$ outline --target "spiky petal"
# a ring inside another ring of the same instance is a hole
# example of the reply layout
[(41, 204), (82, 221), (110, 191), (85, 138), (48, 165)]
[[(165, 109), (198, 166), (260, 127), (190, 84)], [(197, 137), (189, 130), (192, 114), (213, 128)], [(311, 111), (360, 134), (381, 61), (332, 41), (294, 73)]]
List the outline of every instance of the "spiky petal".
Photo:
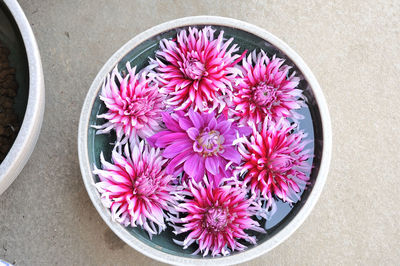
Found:
[[(164, 220), (166, 216), (165, 211), (169, 210), (174, 201), (170, 193), (173, 188), (170, 183), (172, 176), (165, 173), (164, 169), (165, 161), (161, 155), (159, 149), (149, 148), (143, 141), (139, 143), (135, 142), (124, 146), (124, 152), (119, 153), (115, 148), (112, 153), (112, 163), (107, 162), (104, 158), (103, 154), (100, 155), (102, 169), (96, 169), (92, 172), (99, 177), (100, 181), (94, 184), (101, 195), (101, 201), (105, 207), (110, 208), (112, 219), (126, 226), (130, 225), (134, 227), (140, 226), (149, 233), (150, 237), (154, 234), (159, 233), (166, 228)], [(158, 233), (156, 227), (156, 226), (158, 226)]]
[(277, 123), (273, 122), (266, 117), (259, 132), (253, 123), (253, 132), (250, 138), (242, 138), (238, 140), (239, 144), (239, 151), (243, 158), (244, 164), (238, 168), (244, 177), (244, 181), (248, 186), (252, 192), (270, 201), (268, 206), (270, 206), (274, 195), (285, 201), (292, 202), (296, 201), (297, 193), (300, 192), (300, 186), (306, 184), (309, 179), (309, 172), (311, 167), (307, 161), (311, 156), (310, 150), (303, 149), (310, 141), (303, 141), (306, 135), (301, 131), (292, 131), (296, 129), (296, 124), (288, 125), (283, 118)]
[(251, 236), (244, 230), (250, 230), (265, 233), (256, 221), (250, 218), (259, 211), (260, 205), (252, 199), (246, 199), (247, 191), (239, 187), (229, 185), (216, 187), (209, 183), (205, 177), (204, 182), (198, 183), (191, 181), (184, 183), (184, 188), (176, 194), (176, 200), (181, 202), (176, 208), (179, 217), (170, 217), (176, 234), (189, 233), (183, 242), (174, 241), (183, 246), (184, 249), (196, 242), (199, 246), (195, 254), (200, 252), (205, 256), (210, 253), (212, 256), (221, 255), (229, 255), (233, 250), (241, 251), (247, 248), (237, 240), (244, 240), (252, 244), (256, 244), (256, 240), (255, 236)]
[(237, 44), (231, 45), (233, 38), (224, 42), (222, 30), (216, 39), (214, 39), (215, 30), (208, 26), (200, 30), (196, 28), (190, 28), (179, 32), (176, 39), (170, 40), (166, 39), (160, 40), (160, 50), (156, 52), (157, 58), (150, 61), (151, 68), (155, 67), (156, 77), (160, 84), (160, 91), (164, 93), (168, 96), (166, 103), (171, 106), (177, 111), (191, 109), (203, 111), (211, 111), (217, 108), (222, 109), (225, 105), (222, 95), (232, 96), (232, 87), (237, 75), (241, 73), (234, 65), (235, 61), (241, 56), (234, 53), (238, 51)]
[(257, 54), (254, 50), (247, 58), (243, 58), (241, 67), (244, 77), (241, 83), (235, 87), (235, 91), (233, 101), (233, 105), (234, 113), (241, 118), (241, 122), (251, 122), (257, 124), (263, 121), (265, 116), (269, 116), (272, 120), (277, 121), (282, 117), (292, 117), (297, 119), (302, 117), (293, 110), (298, 109), (304, 105), (301, 99), (302, 95), (302, 91), (296, 88), (299, 83), (299, 78), (295, 76), (295, 72), (289, 73), (290, 67), (287, 65), (283, 65), (284, 60), (276, 57), (269, 58), (263, 50)]
[(241, 162), (241, 157), (236, 147), (233, 143), (237, 136), (247, 135), (251, 133), (251, 129), (247, 127), (237, 127), (235, 123), (226, 119), (224, 115), (215, 115), (215, 113), (199, 113), (190, 109), (187, 117), (183, 111), (173, 113), (163, 112), (163, 120), (166, 126), (166, 130), (162, 131), (147, 139), (151, 144), (161, 148), (165, 148), (162, 155), (170, 160), (166, 169), (167, 173), (177, 175), (184, 171), (188, 175), (197, 181), (201, 181), (205, 173), (212, 177), (213, 184), (217, 186), (223, 178), (228, 178), (232, 176), (232, 166), (237, 165)]
[(98, 126), (92, 126), (98, 130), (97, 134), (107, 133), (114, 129), (116, 132), (118, 141), (120, 141), (124, 144), (129, 139), (138, 137), (145, 138), (152, 135), (160, 129), (161, 113), (164, 110), (163, 95), (159, 93), (157, 84), (153, 82), (146, 76), (146, 72), (136, 73), (136, 67), (132, 69), (128, 61), (127, 66), (128, 74), (123, 78), (116, 67), (107, 77), (104, 83), (100, 96), (100, 98), (105, 104), (108, 109), (106, 113), (97, 116), (108, 120), (105, 124)]

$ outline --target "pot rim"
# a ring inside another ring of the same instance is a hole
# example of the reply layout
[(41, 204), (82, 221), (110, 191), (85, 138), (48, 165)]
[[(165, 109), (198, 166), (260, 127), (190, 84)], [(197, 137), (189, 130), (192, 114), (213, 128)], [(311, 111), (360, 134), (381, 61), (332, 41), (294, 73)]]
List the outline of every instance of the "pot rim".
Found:
[(22, 9), (16, 0), (4, 0), (4, 3), (11, 13), (17, 25), (25, 47), (27, 57), (29, 74), (29, 92), (26, 110), (19, 132), (11, 148), (0, 165), (0, 195), (7, 189), (19, 174), (25, 165), (33, 151), (38, 139), (43, 119), (45, 98), (45, 93), (44, 82), (41, 59), (37, 43), (30, 25)]
[[(93, 204), (102, 218), (111, 229), (127, 244), (143, 254), (156, 260), (166, 263), (178, 265), (204, 265), (210, 263), (221, 265), (235, 264), (244, 262), (255, 258), (271, 250), (288, 238), (304, 221), (315, 205), (320, 195), (326, 180), (330, 162), (332, 146), (332, 140), (331, 123), (327, 105), (321, 89), (314, 75), (299, 55), (295, 52), (285, 43), (264, 29), (246, 22), (230, 18), (211, 16), (193, 16), (169, 21), (153, 27), (137, 35), (125, 44), (111, 56), (98, 73), (88, 92), (82, 108), (78, 133), (78, 149), (81, 172), (86, 189)], [(313, 91), (320, 112), (323, 134), (323, 148), (320, 167), (316, 181), (308, 198), (299, 211), (286, 226), (269, 239), (264, 242), (244, 251), (224, 257), (210, 258), (191, 258), (174, 255), (163, 252), (144, 243), (126, 231), (125, 227), (111, 220), (110, 212), (101, 204), (99, 194), (95, 188), (89, 160), (88, 147), (88, 133), (90, 114), (95, 100), (105, 77), (126, 54), (146, 40), (163, 32), (176, 28), (195, 25), (215, 25), (236, 28), (253, 34), (269, 42), (283, 52), (299, 69)]]

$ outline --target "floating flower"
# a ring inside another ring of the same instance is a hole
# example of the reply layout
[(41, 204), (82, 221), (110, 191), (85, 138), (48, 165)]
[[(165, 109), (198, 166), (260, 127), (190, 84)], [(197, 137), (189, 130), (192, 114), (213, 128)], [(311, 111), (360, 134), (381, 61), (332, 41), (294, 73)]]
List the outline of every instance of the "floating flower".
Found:
[(156, 224), (159, 228), (158, 233), (166, 228), (164, 219), (167, 215), (163, 212), (168, 210), (173, 201), (172, 197), (170, 193), (173, 189), (170, 183), (172, 176), (165, 173), (164, 168), (166, 160), (162, 158), (159, 149), (149, 148), (143, 141), (139, 143), (135, 142), (131, 145), (127, 143), (124, 147), (124, 155), (118, 152), (115, 148), (112, 153), (112, 163), (106, 162), (101, 152), (100, 158), (103, 170), (95, 167), (94, 174), (98, 175), (100, 182), (95, 184), (96, 188), (100, 192), (103, 205), (111, 210), (111, 215), (112, 219), (126, 226), (130, 225), (134, 227), (140, 226), (149, 233), (150, 237), (157, 233)]
[[(123, 79), (118, 71), (117, 66), (112, 72), (105, 81), (99, 98), (104, 102), (109, 111), (96, 117), (103, 118), (109, 121), (104, 124), (99, 126), (92, 126), (98, 130), (97, 134), (109, 133), (113, 129), (116, 131), (117, 139), (124, 144), (130, 138), (140, 137), (145, 138), (152, 135), (160, 129), (159, 123), (161, 122), (161, 113), (164, 107), (163, 96), (158, 91), (158, 86), (147, 78), (145, 73), (135, 74), (136, 66), (132, 70), (129, 61), (126, 66), (129, 74)], [(116, 82), (116, 78), (118, 79), (119, 87)], [(126, 137), (123, 139), (123, 134)]]
[(192, 178), (200, 182), (206, 172), (212, 179), (214, 185), (218, 186), (222, 178), (228, 178), (232, 176), (231, 165), (238, 165), (241, 161), (241, 157), (233, 143), (238, 135), (250, 134), (251, 130), (246, 127), (238, 127), (222, 115), (216, 117), (214, 112), (208, 113), (198, 113), (190, 109), (187, 116), (181, 111), (170, 114), (166, 112), (162, 113), (164, 123), (167, 129), (158, 133), (147, 139), (152, 144), (161, 148), (165, 148), (162, 155), (166, 158), (171, 159), (166, 168), (167, 173), (177, 175), (183, 171)]
[(295, 202), (296, 193), (300, 192), (299, 184), (306, 184), (309, 179), (307, 174), (311, 167), (306, 161), (311, 157), (309, 150), (304, 150), (305, 145), (310, 142), (303, 141), (305, 135), (302, 131), (298, 132), (292, 132), (296, 127), (296, 125), (288, 125), (283, 118), (277, 123), (265, 118), (261, 131), (259, 133), (253, 124), (253, 133), (250, 139), (244, 138), (239, 139), (239, 151), (243, 157), (245, 163), (239, 168), (244, 177), (244, 182), (249, 185), (252, 192), (262, 196), (269, 201), (268, 206), (271, 206), (272, 197), (276, 196), (284, 201)]
[(178, 213), (178, 217), (169, 217), (173, 224), (175, 234), (185, 233), (189, 233), (184, 241), (173, 240), (178, 244), (182, 245), (184, 249), (196, 242), (198, 244), (198, 248), (195, 253), (201, 252), (205, 256), (210, 252), (212, 256), (221, 255), (228, 255), (235, 250), (241, 251), (247, 248), (237, 240), (244, 240), (252, 244), (256, 244), (256, 238), (247, 234), (244, 230), (250, 230), (265, 233), (256, 221), (250, 218), (260, 210), (260, 205), (253, 200), (245, 198), (247, 194), (246, 190), (235, 186), (226, 186), (216, 187), (209, 184), (206, 178), (201, 184), (189, 181), (188, 185), (184, 184), (184, 189), (177, 193), (176, 200), (182, 202), (175, 208)]
[(265, 116), (269, 116), (272, 120), (277, 121), (281, 117), (288, 117), (301, 118), (301, 116), (293, 111), (304, 105), (301, 100), (302, 91), (296, 88), (299, 82), (299, 78), (295, 76), (295, 72), (288, 76), (290, 67), (283, 64), (284, 60), (279, 58), (274, 57), (270, 60), (263, 50), (257, 55), (255, 51), (242, 61), (242, 70), (244, 78), (240, 85), (236, 86), (233, 101), (233, 107), (236, 115), (240, 117), (243, 122), (251, 121), (256, 124), (262, 122)]
[(221, 31), (217, 39), (214, 39), (214, 30), (210, 27), (204, 27), (201, 31), (196, 28), (189, 28), (188, 31), (182, 30), (177, 36), (176, 40), (171, 40), (163, 39), (160, 43), (160, 50), (155, 53), (159, 57), (149, 63), (155, 68), (158, 75), (156, 76), (161, 86), (160, 91), (168, 95), (166, 102), (169, 105), (173, 106), (176, 111), (181, 110), (186, 110), (191, 107), (195, 110), (206, 111), (210, 111), (215, 110), (218, 106), (222, 109), (225, 105), (222, 95), (232, 95), (232, 85), (236, 81), (236, 77), (241, 71), (234, 67), (240, 55), (234, 53), (238, 51), (237, 45), (234, 44), (228, 49), (233, 40), (233, 37), (225, 42), (223, 40), (223, 31)]

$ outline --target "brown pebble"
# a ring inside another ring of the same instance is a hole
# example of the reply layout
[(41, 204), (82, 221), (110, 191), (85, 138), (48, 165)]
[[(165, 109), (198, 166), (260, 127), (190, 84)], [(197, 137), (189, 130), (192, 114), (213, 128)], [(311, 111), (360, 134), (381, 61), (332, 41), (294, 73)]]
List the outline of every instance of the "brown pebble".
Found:
[(15, 73), (15, 69), (10, 67), (6, 67), (8, 68), (3, 68), (1, 72), (0, 70), (0, 81), (5, 81), (8, 75), (16, 74)]
[(5, 102), (4, 101), (3, 106), (5, 109), (12, 108), (13, 102), (11, 99), (12, 98), (7, 98)]
[(0, 147), (0, 151), (3, 153), (9, 152), (8, 151), (10, 148), (10, 146), (7, 142), (6, 144), (4, 144)]
[(2, 45), (0, 47), (0, 53), (3, 54), (9, 55), (10, 54), (10, 50), (6, 47)]
[(6, 79), (2, 84), (2, 86), (8, 88), (8, 89), (12, 89), (17, 88), (17, 84), (15, 80), (11, 79)]
[(15, 98), (17, 94), (16, 90), (11, 90), (11, 89), (7, 91), (7, 96), (13, 98)]

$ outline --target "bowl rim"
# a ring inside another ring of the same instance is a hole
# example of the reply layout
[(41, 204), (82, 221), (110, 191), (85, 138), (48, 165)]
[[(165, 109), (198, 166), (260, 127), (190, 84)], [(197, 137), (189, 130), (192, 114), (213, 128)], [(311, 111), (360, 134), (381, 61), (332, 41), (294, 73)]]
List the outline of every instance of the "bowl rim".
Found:
[(33, 151), (38, 139), (43, 119), (45, 98), (45, 93), (44, 82), (41, 59), (37, 43), (30, 25), (22, 9), (16, 0), (4, 0), (5, 5), (11, 13), (18, 27), (19, 32), (22, 38), (27, 56), (29, 76), (29, 91), (27, 104), (24, 117), (18, 134), (11, 148), (8, 152), (5, 158), (0, 165), (0, 195), (9, 187), (22, 170)]
[[(326, 180), (330, 162), (332, 146), (332, 140), (331, 123), (327, 105), (321, 89), (314, 75), (299, 55), (285, 43), (264, 29), (246, 22), (230, 18), (214, 16), (195, 16), (172, 20), (153, 27), (137, 35), (125, 44), (111, 56), (98, 73), (87, 94), (81, 111), (78, 134), (78, 147), (79, 159), (82, 176), (86, 189), (93, 204), (104, 221), (124, 242), (146, 256), (165, 263), (181, 265), (202, 265), (210, 263), (221, 265), (235, 264), (244, 262), (255, 258), (271, 250), (288, 238), (304, 221), (315, 205), (320, 195)], [(223, 257), (200, 259), (177, 256), (163, 252), (144, 243), (132, 235), (127, 233), (123, 226), (112, 221), (109, 212), (101, 203), (99, 194), (95, 188), (94, 182), (90, 168), (88, 149), (88, 133), (90, 114), (95, 100), (103, 82), (104, 78), (127, 53), (149, 38), (171, 29), (194, 25), (215, 25), (236, 28), (253, 34), (267, 41), (282, 51), (300, 70), (312, 89), (320, 112), (323, 134), (323, 148), (320, 168), (313, 188), (308, 198), (297, 214), (289, 221), (287, 225), (268, 240), (249, 249), (229, 256)]]

